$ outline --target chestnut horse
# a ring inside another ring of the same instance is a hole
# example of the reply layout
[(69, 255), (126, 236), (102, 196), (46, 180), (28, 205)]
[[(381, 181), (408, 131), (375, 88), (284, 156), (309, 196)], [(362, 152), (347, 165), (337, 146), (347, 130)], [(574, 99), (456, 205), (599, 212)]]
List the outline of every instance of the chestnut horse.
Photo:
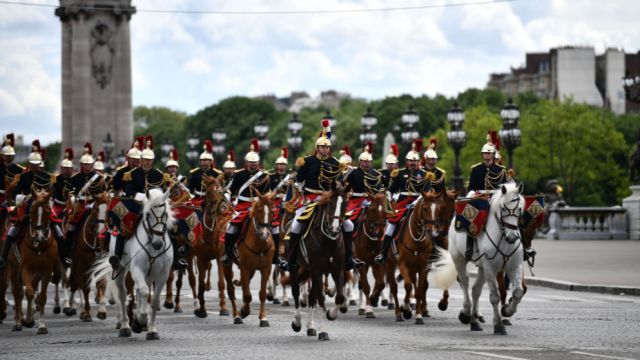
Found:
[[(73, 262), (72, 263), (69, 276), (70, 300), (69, 308), (74, 310), (68, 310), (64, 313), (69, 316), (75, 315), (75, 292), (80, 289), (84, 305), (79, 318), (86, 323), (92, 321), (90, 310), (89, 294), (91, 289), (88, 273), (97, 258), (105, 255), (104, 238), (98, 236), (104, 229), (108, 205), (110, 200), (107, 193), (104, 192), (95, 196), (93, 205), (86, 218), (78, 224), (79, 228), (75, 239), (69, 239), (66, 241), (75, 241), (75, 246), (72, 255)], [(106, 319), (106, 307), (104, 291), (100, 291), (97, 295), (99, 302), (99, 310), (97, 316), (100, 319)], [(101, 281), (96, 284), (96, 291), (105, 286), (105, 282)]]
[[(380, 252), (381, 245), (380, 240), (384, 233), (384, 229), (386, 224), (386, 217), (389, 209), (386, 196), (382, 192), (377, 194), (368, 196), (370, 203), (364, 210), (364, 218), (358, 225), (354, 239), (354, 255), (366, 264), (359, 269), (360, 305), (358, 315), (364, 315), (368, 318), (375, 318), (372, 308), (372, 306), (377, 306), (380, 294), (385, 286), (385, 271), (382, 265), (375, 264), (374, 259), (376, 255)], [(373, 292), (372, 294), (367, 275), (370, 267), (375, 281)]]
[[(8, 258), (8, 265), (5, 271), (11, 282), (14, 299), (14, 317), (15, 323), (11, 331), (21, 331), (23, 326), (30, 328), (34, 326), (33, 308), (35, 294), (40, 284), (37, 304), (40, 315), (37, 334), (47, 334), (48, 330), (44, 321), (45, 315), (45, 306), (47, 298), (47, 287), (54, 271), (59, 262), (57, 244), (49, 227), (51, 209), (49, 203), (51, 193), (45, 190), (31, 192), (31, 198), (32, 202), (28, 217), (23, 222), (17, 238), (17, 247), (18, 251), (16, 254), (15, 247), (10, 252)], [(27, 317), (23, 319), (22, 302), (23, 294), (27, 299)]]
[[(414, 293), (416, 298), (416, 324), (424, 324), (423, 313), (426, 308), (426, 283), (433, 246), (432, 239), (437, 236), (438, 232), (436, 225), (439, 216), (437, 202), (439, 194), (432, 192), (424, 192), (416, 202), (399, 236), (397, 248), (399, 255), (397, 259), (393, 256), (388, 257), (386, 268), (387, 279), (395, 306), (396, 321), (403, 321), (403, 317), (409, 320), (412, 316), (410, 301), (411, 294)], [(405, 294), (404, 303), (400, 306), (397, 294), (397, 285), (395, 277), (396, 266), (398, 267), (405, 285)]]
[(227, 293), (232, 306), (234, 324), (242, 324), (242, 319), (247, 317), (250, 313), (250, 305), (252, 298), (250, 287), (250, 283), (256, 271), (260, 271), (261, 277), (259, 294), (260, 306), (259, 315), (260, 327), (268, 327), (269, 323), (266, 317), (265, 303), (267, 295), (266, 289), (271, 273), (273, 256), (275, 252), (275, 246), (271, 236), (271, 225), (273, 217), (273, 207), (272, 194), (257, 194), (257, 199), (253, 204), (250, 211), (246, 232), (237, 246), (238, 257), (233, 260), (240, 269), (240, 279), (243, 296), (243, 305), (238, 313), (236, 302), (233, 280), (233, 265), (224, 266), (224, 273), (227, 284)]
[(225, 199), (222, 188), (216, 178), (207, 176), (203, 176), (206, 185), (202, 227), (202, 238), (194, 243), (192, 251), (195, 257), (198, 271), (198, 287), (197, 296), (199, 303), (199, 308), (194, 309), (194, 314), (198, 317), (203, 318), (207, 317), (207, 312), (205, 306), (204, 292), (210, 288), (210, 280), (206, 280), (206, 273), (211, 273), (211, 261), (215, 259), (218, 267), (218, 292), (220, 301), (219, 306), (220, 306), (219, 315), (224, 317), (229, 315), (225, 299), (225, 282), (220, 259), (224, 252), (224, 245), (219, 241), (220, 237), (224, 232), (231, 215), (231, 204)]

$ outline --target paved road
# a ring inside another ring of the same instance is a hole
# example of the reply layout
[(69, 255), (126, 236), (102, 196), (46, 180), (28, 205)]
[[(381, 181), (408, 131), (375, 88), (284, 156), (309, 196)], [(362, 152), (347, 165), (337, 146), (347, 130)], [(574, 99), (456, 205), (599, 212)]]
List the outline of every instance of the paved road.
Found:
[[(392, 358), (407, 359), (584, 359), (589, 358), (640, 359), (640, 346), (638, 342), (640, 330), (640, 297), (576, 293), (531, 286), (505, 337), (492, 335), (492, 325), (485, 324), (483, 332), (470, 332), (468, 326), (459, 323), (457, 316), (461, 303), (460, 289), (453, 289), (448, 312), (440, 312), (436, 307), (439, 290), (429, 291), (431, 317), (421, 326), (410, 321), (396, 322), (390, 310), (375, 308), (377, 319), (366, 319), (357, 315), (357, 307), (350, 307), (348, 314), (339, 314), (338, 321), (327, 323), (331, 341), (321, 342), (306, 336), (305, 330), (295, 334), (290, 327), (294, 309), (272, 304), (268, 305), (269, 328), (258, 328), (255, 300), (252, 313), (242, 325), (234, 325), (231, 318), (217, 316), (217, 302), (212, 291), (207, 293), (210, 315), (205, 319), (197, 319), (192, 313), (192, 299), (188, 296), (183, 299), (184, 313), (178, 315), (163, 308), (159, 315), (160, 341), (148, 342), (141, 333), (125, 340), (117, 337), (114, 306), (108, 306), (109, 318), (103, 321), (95, 319), (93, 323), (82, 323), (77, 318), (51, 314), (51, 307), (47, 308), (49, 335), (36, 335), (35, 329), (25, 329), (21, 332), (10, 332), (11, 321), (6, 320), (0, 327), (0, 359), (69, 359), (93, 357), (104, 359), (171, 359), (205, 359), (216, 358), (251, 359), (277, 358), (292, 359), (388, 359)], [(491, 310), (485, 288), (481, 309), (491, 322)]]

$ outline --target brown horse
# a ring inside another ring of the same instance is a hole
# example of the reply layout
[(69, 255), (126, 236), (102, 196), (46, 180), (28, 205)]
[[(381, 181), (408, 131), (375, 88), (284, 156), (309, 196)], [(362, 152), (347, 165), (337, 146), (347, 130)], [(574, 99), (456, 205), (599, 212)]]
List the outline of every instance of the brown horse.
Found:
[[(83, 309), (80, 314), (80, 319), (85, 322), (91, 322), (92, 320), (90, 309), (89, 294), (91, 289), (88, 273), (97, 258), (104, 255), (104, 238), (97, 236), (104, 230), (108, 204), (110, 200), (107, 193), (104, 192), (95, 196), (93, 205), (86, 218), (78, 224), (79, 228), (75, 239), (68, 239), (68, 241), (75, 241), (75, 246), (72, 256), (73, 262), (71, 266), (69, 278), (70, 298), (70, 308), (75, 310), (75, 291), (81, 291), (81, 298), (83, 301)], [(100, 305), (97, 317), (100, 319), (106, 319), (106, 307), (104, 294), (98, 299)], [(68, 311), (64, 313), (69, 316), (75, 314), (75, 311)], [(105, 284), (101, 282), (96, 284), (98, 289)]]
[[(7, 281), (4, 270), (0, 270), (0, 325), (7, 315), (6, 311), (7, 309), (6, 293), (7, 287)], [(4, 215), (0, 219), (0, 248), (4, 242), (4, 235), (7, 230), (9, 222), (9, 218), (8, 209), (1, 209), (0, 207), (0, 212), (4, 212), (0, 215)]]
[[(382, 192), (374, 195), (369, 195), (370, 204), (364, 210), (364, 217), (358, 226), (354, 240), (354, 255), (366, 264), (359, 269), (360, 305), (358, 315), (364, 315), (368, 318), (375, 318), (373, 311), (372, 306), (377, 307), (380, 294), (385, 286), (385, 271), (382, 265), (375, 264), (374, 259), (379, 252), (381, 247), (380, 240), (384, 233), (384, 229), (386, 224), (386, 217), (389, 209), (386, 196)], [(375, 281), (373, 292), (372, 294), (367, 275), (370, 267)]]
[(240, 279), (243, 295), (243, 305), (238, 313), (236, 302), (233, 280), (233, 269), (231, 265), (224, 267), (224, 273), (227, 284), (227, 294), (232, 305), (234, 324), (242, 324), (242, 319), (247, 317), (250, 313), (250, 305), (252, 298), (250, 287), (250, 282), (257, 270), (261, 275), (261, 283), (259, 292), (260, 308), (259, 313), (260, 327), (268, 327), (269, 323), (266, 317), (265, 305), (267, 284), (271, 274), (273, 256), (275, 252), (275, 246), (271, 236), (271, 225), (273, 217), (273, 207), (272, 194), (262, 195), (258, 193), (257, 200), (253, 204), (250, 211), (246, 232), (237, 247), (238, 256), (234, 261), (240, 269)]
[[(23, 222), (17, 238), (17, 252), (12, 248), (8, 257), (8, 265), (5, 271), (11, 282), (14, 299), (14, 318), (15, 322), (12, 331), (21, 331), (23, 326), (30, 328), (35, 325), (33, 314), (34, 297), (39, 284), (40, 286), (37, 305), (40, 315), (37, 334), (47, 334), (48, 332), (44, 319), (48, 285), (55, 268), (59, 264), (57, 244), (49, 228), (49, 222), (51, 210), (49, 203), (51, 193), (45, 190), (32, 192), (31, 196), (32, 202), (28, 217)], [(27, 317), (23, 319), (22, 302), (23, 295), (27, 296)]]
[[(387, 279), (395, 306), (396, 321), (403, 321), (403, 317), (410, 320), (412, 313), (410, 302), (410, 298), (415, 288), (416, 306), (416, 324), (424, 324), (423, 313), (426, 308), (426, 282), (429, 269), (428, 266), (433, 249), (432, 239), (437, 236), (436, 221), (438, 214), (437, 200), (439, 195), (433, 192), (423, 192), (405, 223), (405, 227), (400, 233), (397, 247), (399, 256), (397, 260), (394, 255), (387, 258), (386, 268)], [(397, 265), (405, 285), (405, 296), (403, 306), (399, 304), (397, 293), (397, 284), (395, 278), (395, 271)]]
[(218, 292), (220, 301), (219, 306), (220, 306), (219, 315), (224, 317), (229, 315), (225, 299), (225, 282), (220, 259), (224, 252), (224, 246), (219, 240), (220, 236), (224, 233), (227, 224), (230, 219), (230, 213), (231, 205), (225, 198), (220, 185), (218, 181), (212, 177), (204, 176), (206, 187), (205, 202), (202, 225), (203, 229), (201, 240), (195, 243), (192, 250), (196, 260), (198, 272), (198, 292), (197, 296), (200, 306), (194, 310), (194, 314), (198, 317), (203, 318), (207, 317), (207, 312), (205, 306), (204, 293), (210, 286), (207, 289), (207, 282), (205, 277), (207, 270), (211, 271), (211, 260), (216, 260), (218, 268)]

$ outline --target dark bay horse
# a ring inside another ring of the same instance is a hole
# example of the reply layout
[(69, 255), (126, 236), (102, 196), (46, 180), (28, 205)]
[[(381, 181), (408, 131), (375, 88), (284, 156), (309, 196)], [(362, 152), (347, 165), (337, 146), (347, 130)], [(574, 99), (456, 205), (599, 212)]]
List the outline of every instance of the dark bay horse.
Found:
[(311, 287), (308, 300), (309, 312), (309, 320), (307, 324), (307, 336), (316, 336), (316, 320), (318, 324), (318, 340), (330, 340), (323, 321), (323, 313), (325, 307), (323, 289), (323, 275), (331, 274), (336, 289), (335, 306), (325, 312), (328, 320), (336, 320), (338, 307), (342, 313), (347, 311), (346, 299), (344, 293), (344, 267), (345, 247), (342, 235), (342, 229), (347, 203), (347, 199), (343, 189), (339, 187), (335, 190), (323, 193), (317, 202), (308, 206), (317, 207), (307, 225), (308, 231), (302, 233), (301, 245), (298, 254), (300, 267), (299, 271), (290, 271), (291, 288), (295, 304), (295, 313), (291, 328), (298, 333), (301, 329), (300, 292), (300, 284), (311, 278)]

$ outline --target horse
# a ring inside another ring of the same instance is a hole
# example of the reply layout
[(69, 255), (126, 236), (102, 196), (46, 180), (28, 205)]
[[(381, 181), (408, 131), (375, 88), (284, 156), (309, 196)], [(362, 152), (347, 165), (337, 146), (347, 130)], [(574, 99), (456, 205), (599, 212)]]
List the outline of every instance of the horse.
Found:
[[(354, 238), (354, 255), (366, 264), (359, 269), (359, 307), (358, 314), (366, 316), (366, 318), (375, 318), (372, 307), (377, 307), (380, 295), (385, 286), (385, 271), (382, 265), (375, 264), (374, 260), (375, 256), (379, 253), (381, 246), (380, 240), (384, 233), (384, 229), (386, 225), (386, 218), (388, 211), (388, 203), (385, 194), (381, 193), (368, 196), (370, 203), (364, 210), (364, 217), (359, 223)], [(375, 281), (375, 283), (372, 294), (367, 275), (370, 268)]]
[[(34, 299), (39, 286), (37, 308), (40, 313), (37, 334), (47, 334), (48, 330), (45, 321), (45, 306), (47, 298), (47, 287), (54, 271), (59, 262), (57, 244), (49, 227), (51, 210), (49, 202), (52, 193), (48, 190), (33, 190), (31, 196), (31, 205), (28, 218), (24, 220), (16, 240), (16, 244), (8, 256), (8, 265), (5, 271), (8, 278), (11, 282), (14, 301), (14, 325), (11, 331), (21, 331), (23, 326), (30, 328), (35, 325), (33, 314)], [(22, 303), (23, 294), (27, 299), (27, 311), (26, 318), (23, 318)]]
[[(86, 218), (78, 224), (79, 230), (75, 239), (67, 239), (67, 241), (75, 241), (75, 245), (72, 257), (73, 261), (71, 266), (68, 284), (70, 289), (69, 306), (65, 314), (70, 316), (75, 314), (75, 291), (82, 290), (83, 310), (80, 314), (80, 319), (85, 322), (92, 322), (90, 310), (89, 293), (91, 289), (88, 273), (96, 259), (101, 256), (105, 256), (104, 251), (104, 238), (98, 235), (104, 230), (107, 212), (107, 208), (110, 200), (107, 193), (104, 192), (94, 197), (94, 202)], [(103, 320), (106, 319), (106, 306), (104, 292), (96, 296), (99, 302), (99, 310), (96, 317)], [(105, 285), (104, 282), (98, 282), (96, 288), (96, 292)]]
[[(344, 268), (345, 246), (342, 236), (342, 230), (347, 202), (346, 194), (343, 188), (339, 186), (334, 190), (325, 192), (319, 198), (318, 202), (310, 205), (315, 207), (314, 212), (306, 227), (311, 230), (300, 241), (300, 246), (298, 254), (300, 267), (299, 271), (290, 271), (290, 280), (295, 306), (294, 320), (291, 325), (293, 330), (298, 333), (301, 329), (300, 292), (300, 284), (311, 278), (311, 287), (308, 298), (309, 314), (309, 320), (307, 324), (307, 336), (318, 336), (318, 340), (329, 340), (329, 336), (324, 327), (322, 312), (324, 308), (323, 275), (331, 274), (336, 289), (335, 306), (327, 310), (325, 314), (327, 319), (331, 321), (336, 320), (338, 308), (344, 313), (348, 310), (344, 293)], [(318, 334), (315, 329), (317, 319), (319, 332)]]
[[(412, 316), (412, 310), (410, 302), (411, 295), (414, 290), (416, 301), (415, 309), (416, 313), (415, 324), (419, 325), (424, 324), (423, 313), (426, 308), (426, 282), (429, 269), (428, 265), (430, 260), (433, 248), (432, 239), (438, 236), (436, 225), (436, 220), (438, 216), (438, 207), (436, 203), (439, 195), (434, 192), (423, 192), (416, 202), (398, 238), (398, 259), (391, 255), (386, 264), (386, 274), (394, 304), (396, 321), (403, 321), (403, 318), (409, 320)], [(394, 277), (396, 265), (399, 269), (405, 288), (405, 298), (401, 307), (399, 303), (397, 293), (397, 283)]]
[[(106, 275), (109, 280), (108, 288), (113, 291), (117, 304), (119, 324), (119, 337), (130, 337), (132, 332), (141, 333), (146, 325), (148, 329), (146, 340), (159, 340), (158, 330), (155, 323), (156, 313), (160, 306), (161, 289), (166, 283), (173, 260), (172, 246), (168, 233), (168, 228), (173, 228), (175, 219), (170, 208), (170, 204), (168, 199), (169, 191), (164, 192), (156, 188), (147, 191), (142, 203), (143, 207), (141, 218), (132, 237), (126, 241), (124, 251), (119, 268), (114, 274), (107, 257), (97, 259), (91, 271), (91, 276), (93, 283)], [(136, 312), (130, 324), (126, 306), (127, 291), (125, 284), (125, 276), (128, 271), (134, 282), (134, 292), (137, 296), (137, 304)], [(115, 238), (110, 243), (110, 255), (115, 252)], [(151, 286), (153, 286), (150, 304), (148, 300)]]
[[(515, 182), (509, 182), (501, 186), (499, 190), (493, 192), (489, 201), (489, 213), (484, 231), (478, 234), (473, 261), (478, 265), (478, 274), (472, 290), (472, 300), (469, 296), (469, 277), (466, 270), (467, 261), (464, 256), (467, 235), (465, 231), (457, 231), (454, 225), (450, 227), (448, 236), (451, 243), (448, 251), (443, 249), (439, 250), (441, 255), (439, 260), (434, 264), (435, 274), (434, 278), (437, 283), (447, 287), (454, 282), (457, 274), (464, 295), (463, 306), (459, 315), (459, 320), (464, 324), (470, 324), (471, 331), (482, 331), (478, 317), (479, 299), (485, 280), (490, 290), (490, 299), (493, 309), (494, 334), (501, 335), (508, 334), (500, 316), (510, 317), (515, 313), (524, 293), (522, 286), (523, 268), (523, 251), (520, 231), (518, 225), (519, 220), (523, 212), (524, 200)], [(497, 274), (502, 270), (511, 279), (514, 287), (511, 300), (499, 310), (500, 297), (497, 280)]]
[(214, 177), (204, 176), (205, 188), (205, 196), (202, 226), (202, 238), (194, 243), (192, 251), (195, 257), (198, 271), (198, 285), (197, 298), (199, 302), (199, 308), (194, 309), (194, 315), (201, 318), (207, 317), (204, 294), (211, 287), (210, 280), (207, 280), (206, 275), (211, 273), (211, 260), (216, 260), (218, 271), (218, 292), (220, 301), (219, 304), (220, 308), (219, 313), (220, 317), (229, 315), (225, 299), (225, 283), (222, 262), (219, 260), (224, 253), (224, 245), (219, 241), (220, 237), (224, 232), (230, 217), (231, 204), (225, 198), (219, 183)]
[(240, 270), (240, 279), (243, 295), (243, 305), (239, 312), (237, 308), (233, 278), (233, 270), (232, 265), (224, 266), (224, 273), (227, 284), (227, 293), (232, 306), (234, 324), (243, 324), (242, 320), (250, 314), (250, 305), (252, 298), (250, 287), (250, 282), (257, 270), (261, 275), (259, 295), (260, 304), (259, 317), (259, 327), (268, 327), (269, 323), (266, 317), (265, 305), (267, 284), (271, 274), (273, 256), (275, 252), (275, 246), (271, 236), (271, 225), (273, 217), (273, 207), (272, 194), (263, 195), (258, 193), (257, 199), (252, 205), (249, 215), (249, 222), (246, 226), (246, 233), (241, 233), (241, 240), (237, 246), (238, 257), (233, 260)]

